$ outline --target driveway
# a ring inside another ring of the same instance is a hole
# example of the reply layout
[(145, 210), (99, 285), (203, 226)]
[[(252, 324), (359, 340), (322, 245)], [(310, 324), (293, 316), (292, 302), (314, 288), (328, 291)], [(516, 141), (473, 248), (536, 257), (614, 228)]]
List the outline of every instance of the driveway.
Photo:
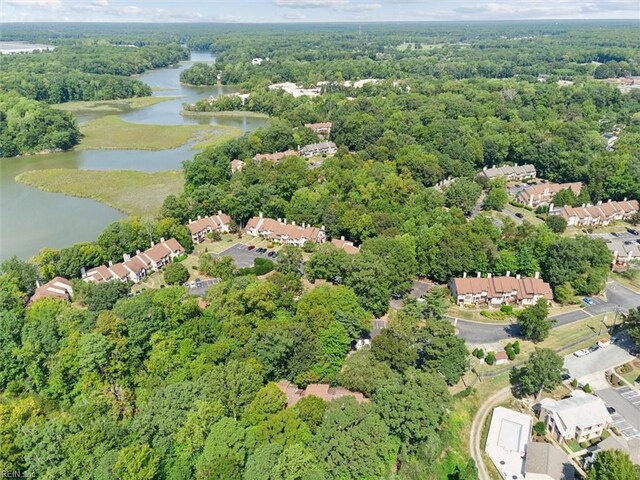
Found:
[(624, 387), (619, 389), (609, 388), (595, 391), (597, 395), (604, 400), (607, 405), (615, 409), (615, 411), (612, 415), (614, 425), (620, 432), (624, 436), (629, 439), (634, 438), (640, 438), (640, 393), (629, 387)]
[(507, 216), (513, 220), (516, 224), (521, 224), (524, 222), (524, 218), (521, 218), (516, 215), (516, 213), (506, 208), (501, 211), (501, 213)]
[(231, 257), (235, 262), (237, 268), (249, 268), (254, 266), (254, 260), (257, 258), (266, 258), (276, 262), (276, 259), (267, 257), (267, 252), (263, 254), (256, 253), (255, 249), (249, 250), (246, 245), (238, 243), (218, 254), (213, 253), (210, 255), (217, 257)]

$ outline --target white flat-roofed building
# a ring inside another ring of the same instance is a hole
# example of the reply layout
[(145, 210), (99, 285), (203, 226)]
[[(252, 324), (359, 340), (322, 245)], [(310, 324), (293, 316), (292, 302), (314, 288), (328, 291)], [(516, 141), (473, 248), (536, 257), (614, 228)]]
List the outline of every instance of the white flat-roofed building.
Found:
[(498, 471), (505, 480), (524, 480), (524, 466), (526, 450), (526, 446), (530, 441), (533, 421), (533, 417), (502, 407), (498, 407), (494, 409), (488, 434), (485, 449)]

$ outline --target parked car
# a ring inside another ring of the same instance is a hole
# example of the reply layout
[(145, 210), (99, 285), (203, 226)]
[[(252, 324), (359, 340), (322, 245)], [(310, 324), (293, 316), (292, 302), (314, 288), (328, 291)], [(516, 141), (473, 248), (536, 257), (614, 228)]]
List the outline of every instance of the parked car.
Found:
[(262, 248), (256, 248), (256, 253), (263, 254), (267, 251), (267, 250), (268, 249), (260, 247)]
[(251, 250), (255, 249), (255, 246), (253, 245), (249, 245), (248, 247), (247, 245), (247, 250), (251, 251)]
[(640, 235), (640, 230), (633, 229), (631, 228), (627, 228), (627, 231), (633, 235)]
[(197, 288), (200, 288), (202, 286), (202, 282), (201, 279), (197, 278), (195, 280), (195, 284)]
[(515, 213), (515, 216), (518, 218), (523, 219), (524, 217), (524, 215), (523, 214), (518, 212), (519, 213)]
[(615, 413), (616, 413), (616, 412), (615, 408), (611, 407), (607, 406), (609, 407), (606, 407), (609, 414), (611, 415)]
[(582, 301), (588, 305), (593, 305), (595, 302), (589, 297), (585, 297), (581, 300), (584, 300)]
[(274, 258), (278, 256), (276, 255), (278, 255), (276, 251), (270, 251), (267, 255), (269, 256), (267, 257)]
[(394, 293), (390, 295), (393, 300), (398, 300), (402, 298), (403, 296), (402, 294), (398, 293)]
[(573, 353), (574, 356), (579, 358), (587, 355), (592, 352), (588, 351), (590, 350), (583, 349), (581, 350), (579, 350)]
[(592, 346), (589, 349), (590, 352), (594, 352), (598, 350), (600, 347), (600, 346), (596, 344)]

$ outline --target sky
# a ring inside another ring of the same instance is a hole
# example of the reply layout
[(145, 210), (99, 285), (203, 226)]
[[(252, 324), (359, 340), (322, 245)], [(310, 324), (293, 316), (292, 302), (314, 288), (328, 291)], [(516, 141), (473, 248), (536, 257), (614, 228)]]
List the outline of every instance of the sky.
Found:
[(295, 22), (441, 21), (578, 19), (640, 19), (640, 0), (532, 0), (528, 1), (514, 0), (479, 1), (461, 0), (167, 0), (0, 0), (0, 22), (213, 22), (236, 23)]

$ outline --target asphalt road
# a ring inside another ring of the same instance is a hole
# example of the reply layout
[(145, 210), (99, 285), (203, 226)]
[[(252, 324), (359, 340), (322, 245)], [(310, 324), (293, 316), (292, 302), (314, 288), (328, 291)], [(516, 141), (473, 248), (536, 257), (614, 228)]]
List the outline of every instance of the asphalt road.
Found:
[[(606, 293), (607, 301), (598, 301), (594, 304), (583, 309), (550, 317), (556, 320), (553, 328), (579, 321), (593, 315), (613, 311), (618, 307), (625, 312), (640, 305), (640, 294), (633, 291), (615, 282), (609, 282), (606, 287)], [(460, 337), (472, 344), (483, 344), (494, 343), (512, 337), (517, 337), (520, 332), (519, 326), (514, 324), (500, 325), (469, 321), (458, 319), (456, 325)], [(448, 320), (453, 323), (454, 319), (449, 317)]]

